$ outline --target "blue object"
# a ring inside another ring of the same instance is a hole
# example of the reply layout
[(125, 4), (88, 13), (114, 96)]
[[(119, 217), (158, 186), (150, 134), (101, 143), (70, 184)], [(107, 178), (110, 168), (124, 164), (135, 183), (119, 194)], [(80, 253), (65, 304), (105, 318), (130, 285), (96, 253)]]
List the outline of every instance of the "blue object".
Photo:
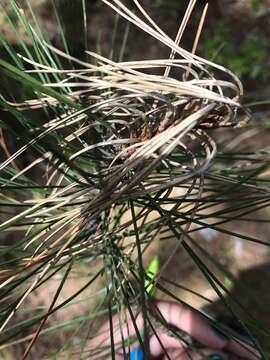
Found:
[(138, 348), (136, 349), (132, 351), (131, 350), (130, 356), (130, 360), (144, 360), (143, 351), (141, 348)]
[(217, 353), (214, 353), (210, 355), (209, 354), (208, 359), (211, 360), (224, 360), (222, 356), (221, 355)]

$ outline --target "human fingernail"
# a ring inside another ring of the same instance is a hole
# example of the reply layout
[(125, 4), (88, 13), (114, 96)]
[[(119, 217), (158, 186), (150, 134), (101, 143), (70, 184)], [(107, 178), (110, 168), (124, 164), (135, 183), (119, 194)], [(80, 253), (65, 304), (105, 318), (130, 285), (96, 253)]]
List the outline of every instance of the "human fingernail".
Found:
[(224, 360), (224, 359), (221, 355), (217, 353), (212, 353), (214, 354), (210, 354), (208, 357), (209, 360)]
[(212, 325), (211, 327), (212, 329), (215, 333), (220, 339), (228, 341), (229, 339), (230, 341), (230, 337), (228, 336), (222, 331), (216, 327)]
[(130, 352), (130, 360), (144, 360), (143, 354), (143, 350), (141, 348), (137, 348)]

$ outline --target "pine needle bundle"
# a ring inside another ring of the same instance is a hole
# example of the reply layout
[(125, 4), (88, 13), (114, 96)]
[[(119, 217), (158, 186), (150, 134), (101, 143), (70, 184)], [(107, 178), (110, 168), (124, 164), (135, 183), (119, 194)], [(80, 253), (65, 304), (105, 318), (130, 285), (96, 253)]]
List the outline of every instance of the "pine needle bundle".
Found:
[[(210, 131), (221, 128), (239, 128), (249, 120), (249, 112), (241, 104), (243, 89), (240, 80), (226, 68), (195, 55), (207, 10), (206, 6), (202, 15), (192, 51), (184, 50), (180, 44), (196, 1), (190, 1), (176, 37), (172, 39), (162, 31), (137, 0), (133, 0), (133, 11), (119, 0), (101, 0), (121, 17), (169, 49), (167, 59), (128, 61), (116, 61), (92, 51), (86, 51), (86, 60), (76, 58), (67, 51), (51, 45), (38, 26), (33, 13), (31, 22), (23, 9), (12, 0), (12, 8), (35, 49), (31, 53), (23, 42), (22, 51), (17, 54), (11, 46), (1, 40), (13, 61), (0, 60), (1, 73), (7, 79), (13, 79), (25, 89), (23, 99), (13, 99), (3, 94), (0, 99), (3, 110), (1, 120), (5, 133), (9, 132), (19, 145), (18, 149), (1, 161), (1, 205), (4, 210), (0, 231), (17, 231), (20, 235), (14, 243), (1, 246), (1, 305), (0, 340), (4, 347), (24, 343), (24, 359), (30, 354), (33, 346), (38, 346), (41, 335), (54, 330), (46, 325), (52, 315), (66, 307), (88, 289), (97, 302), (92, 318), (85, 315), (79, 323), (74, 325), (80, 335), (84, 331), (88, 335), (75, 345), (71, 340), (57, 352), (64, 355), (67, 347), (73, 354), (84, 353), (92, 359), (99, 358), (99, 352), (89, 354), (88, 341), (93, 335), (91, 322), (106, 314), (111, 317), (113, 312), (130, 314), (135, 304), (147, 323), (149, 309), (145, 299), (145, 279), (160, 291), (173, 298), (160, 281), (171, 258), (149, 279), (145, 262), (148, 250), (157, 240), (161, 242), (174, 239), (175, 243), (172, 253), (183, 247), (219, 295), (223, 297), (222, 286), (195, 252), (192, 233), (209, 226), (202, 211), (211, 208), (213, 203), (233, 186), (251, 196), (266, 191), (263, 187), (254, 188), (250, 174), (240, 179), (240, 173), (226, 174), (219, 168), (212, 167), (218, 157), (217, 144)], [(17, 315), (27, 302), (28, 297), (57, 275), (61, 278), (48, 307), (23, 318)], [(84, 266), (85, 283), (61, 302), (61, 293), (75, 270)], [(250, 206), (245, 203), (223, 211), (221, 215)], [(20, 160), (29, 153), (32, 160), (22, 168)], [(252, 345), (261, 351), (258, 341), (251, 335)], [(108, 348), (108, 359), (113, 354), (115, 343)], [(216, 231), (222, 231), (218, 224), (209, 225)], [(103, 285), (97, 290), (92, 290), (98, 281)], [(258, 200), (251, 205), (257, 207)], [(22, 329), (28, 332), (25, 337)]]

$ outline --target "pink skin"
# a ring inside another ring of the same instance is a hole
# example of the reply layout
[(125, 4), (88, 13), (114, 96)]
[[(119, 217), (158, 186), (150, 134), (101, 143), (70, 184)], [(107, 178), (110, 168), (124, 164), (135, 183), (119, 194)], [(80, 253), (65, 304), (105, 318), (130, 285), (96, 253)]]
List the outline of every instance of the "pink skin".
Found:
[[(165, 355), (159, 340), (160, 340), (172, 360), (199, 360), (206, 358), (207, 354), (218, 353), (226, 360), (228, 357), (227, 352), (233, 353), (233, 359), (246, 359), (253, 360), (261, 358), (256, 351), (233, 340), (225, 340), (218, 337), (210, 326), (205, 321), (202, 317), (181, 305), (171, 302), (158, 301), (157, 305), (162, 315), (167, 322), (176, 327), (183, 330), (189, 334), (200, 343), (205, 346), (204, 355), (197, 353), (188, 350), (185, 344), (166, 334), (157, 331), (159, 339), (155, 336), (150, 337), (149, 347), (151, 355), (151, 360), (158, 359), (158, 360), (169, 359)], [(100, 346), (108, 346), (107, 351), (103, 351), (96, 356), (91, 356), (91, 359), (111, 359), (110, 348), (110, 335), (109, 324), (107, 321), (100, 329), (97, 335), (90, 343), (90, 349), (96, 349)], [(121, 316), (123, 323), (126, 315), (128, 318), (128, 325), (122, 325), (122, 336), (119, 325), (119, 316), (113, 316), (114, 340), (115, 344), (121, 344), (122, 337), (135, 336), (136, 332), (132, 322), (128, 315), (123, 313)], [(136, 319), (137, 328), (141, 330), (143, 327), (142, 315), (138, 315)], [(124, 360), (121, 346), (116, 346), (118, 350), (116, 357), (117, 360)], [(138, 343), (131, 345), (131, 349), (138, 347)]]

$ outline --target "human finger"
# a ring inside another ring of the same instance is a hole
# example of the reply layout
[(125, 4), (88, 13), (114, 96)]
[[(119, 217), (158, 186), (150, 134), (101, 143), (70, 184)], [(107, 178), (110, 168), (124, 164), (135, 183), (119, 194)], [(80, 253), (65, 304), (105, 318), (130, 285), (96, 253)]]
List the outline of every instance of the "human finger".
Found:
[(260, 355), (257, 350), (243, 342), (238, 340), (230, 340), (226, 346), (225, 347), (226, 350), (230, 352), (238, 355), (242, 358), (252, 360), (257, 360), (261, 358)]
[[(153, 359), (154, 360), (168, 360), (169, 357), (172, 360), (232, 360), (229, 355), (222, 351), (218, 352), (215, 350), (206, 349), (200, 352), (201, 353), (197, 352), (186, 349), (169, 349), (166, 354), (163, 354), (163, 356), (159, 358)], [(241, 360), (240, 359), (240, 358), (234, 358), (233, 360)]]
[(176, 303), (159, 301), (157, 305), (161, 314), (168, 323), (188, 333), (201, 344), (213, 349), (222, 350), (224, 349), (243, 358), (254, 360), (259, 358), (258, 352), (248, 345), (230, 338), (226, 336), (216, 329), (208, 324), (203, 318), (203, 317), (187, 308)]
[(155, 357), (159, 357), (160, 356), (164, 353), (164, 349), (172, 349), (179, 350), (183, 351), (183, 343), (177, 339), (168, 335), (168, 334), (163, 333), (159, 332), (155, 332), (157, 333), (151, 337), (149, 343), (149, 347), (151, 356)]

